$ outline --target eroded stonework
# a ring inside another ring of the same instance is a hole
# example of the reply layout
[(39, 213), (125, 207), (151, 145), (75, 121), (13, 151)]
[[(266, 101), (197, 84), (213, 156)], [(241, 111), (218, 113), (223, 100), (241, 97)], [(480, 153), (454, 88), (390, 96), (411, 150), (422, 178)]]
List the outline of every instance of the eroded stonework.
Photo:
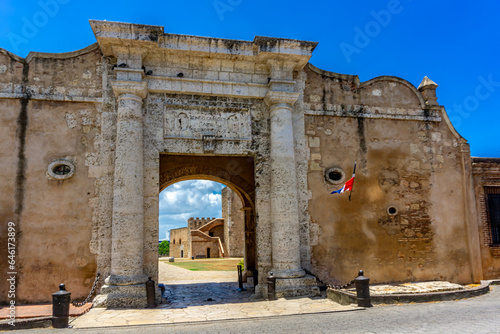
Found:
[[(279, 296), (317, 295), (319, 283), (346, 283), (362, 268), (372, 282), (443, 280), (459, 283), (475, 282), (500, 273), (496, 246), (485, 245), (492, 231), (484, 206), (484, 193), (498, 191), (498, 161), (471, 161), (468, 143), (454, 129), (436, 95), (437, 85), (426, 77), (418, 88), (400, 78), (384, 76), (361, 83), (358, 77), (319, 70), (308, 62), (317, 43), (257, 36), (253, 41), (238, 41), (163, 33), (163, 27), (91, 20), (97, 43), (81, 50), (63, 54), (30, 53), (26, 60), (0, 49), (0, 125), (2, 168), (0, 182), (4, 190), (0, 198), (2, 232), (10, 220), (16, 224), (18, 263), (17, 303), (48, 302), (60, 282), (65, 282), (74, 299), (87, 295), (97, 271), (106, 279), (100, 283), (96, 305), (108, 307), (142, 307), (146, 305), (144, 284), (148, 276), (158, 282), (158, 193), (178, 180), (207, 179), (224, 183), (240, 198), (243, 230), (237, 237), (244, 239), (245, 275), (258, 271), (256, 294), (264, 297), (267, 292), (266, 278), (272, 272), (277, 278)], [(50, 163), (63, 159), (72, 163), (72, 176), (68, 178), (46, 178)], [(354, 160), (358, 166), (351, 202), (346, 195), (332, 194), (351, 174)], [(328, 173), (337, 171), (344, 181), (330, 182)], [(0, 291), (5, 303), (7, 287), (5, 280)], [(0, 244), (5, 246), (7, 233), (1, 233)], [(235, 231), (220, 229), (221, 237)], [(0, 270), (7, 272), (6, 262), (0, 262)]]

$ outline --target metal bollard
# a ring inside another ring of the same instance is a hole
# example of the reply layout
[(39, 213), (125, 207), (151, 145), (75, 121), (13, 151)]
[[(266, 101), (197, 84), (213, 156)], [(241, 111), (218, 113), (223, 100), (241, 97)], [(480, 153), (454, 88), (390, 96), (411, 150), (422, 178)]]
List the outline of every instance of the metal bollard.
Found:
[(268, 287), (268, 300), (276, 300), (276, 277), (274, 277), (272, 272), (270, 272), (270, 277), (269, 275), (267, 279)]
[(253, 270), (253, 275), (254, 289), (257, 284), (258, 286), (258, 271), (255, 267)]
[(358, 306), (361, 307), (372, 307), (371, 302), (369, 286), (369, 283), (370, 279), (366, 277), (362, 276), (364, 275), (363, 270), (360, 270), (358, 275), (355, 279), (356, 290), (357, 296)]
[(238, 278), (238, 282), (239, 286), (238, 291), (246, 291), (246, 288), (243, 287), (243, 270), (242, 266), (238, 265), (237, 264)]
[(65, 290), (65, 283), (59, 285), (60, 290), (52, 294), (53, 307), (52, 310), (52, 326), (55, 328), (67, 328), (69, 321), (69, 311), (71, 299), (71, 293)]
[(147, 305), (148, 308), (154, 308), (156, 307), (155, 296), (155, 283), (150, 276), (148, 280), (145, 284), (146, 284)]

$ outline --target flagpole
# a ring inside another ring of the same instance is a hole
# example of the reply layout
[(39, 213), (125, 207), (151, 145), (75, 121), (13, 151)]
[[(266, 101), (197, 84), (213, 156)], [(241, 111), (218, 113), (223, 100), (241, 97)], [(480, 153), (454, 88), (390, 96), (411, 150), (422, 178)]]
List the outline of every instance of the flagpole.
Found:
[[(354, 181), (355, 176), (356, 164), (356, 160), (354, 164), (352, 179), (353, 178), (352, 188), (353, 188)], [(352, 189), (351, 189), (349, 196), (349, 201), (351, 201)]]

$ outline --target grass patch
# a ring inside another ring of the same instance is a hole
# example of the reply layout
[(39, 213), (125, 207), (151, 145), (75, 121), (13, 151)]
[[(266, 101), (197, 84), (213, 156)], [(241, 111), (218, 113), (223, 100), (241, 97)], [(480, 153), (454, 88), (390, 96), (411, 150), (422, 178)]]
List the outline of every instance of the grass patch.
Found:
[(236, 265), (242, 260), (238, 258), (232, 259), (197, 259), (193, 260), (189, 259), (175, 259), (175, 262), (168, 262), (168, 259), (161, 261), (166, 263), (170, 265), (174, 265), (188, 270), (195, 271), (236, 271)]

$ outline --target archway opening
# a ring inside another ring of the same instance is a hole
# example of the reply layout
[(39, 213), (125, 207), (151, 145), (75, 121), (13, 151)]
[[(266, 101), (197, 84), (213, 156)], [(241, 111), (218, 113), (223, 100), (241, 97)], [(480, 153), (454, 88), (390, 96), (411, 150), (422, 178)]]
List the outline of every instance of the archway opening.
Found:
[[(255, 208), (254, 203), (255, 190), (253, 157), (170, 155), (160, 155), (160, 207), (159, 230), (160, 236), (170, 240), (170, 253), (168, 259), (160, 258), (159, 269), (159, 283), (165, 283), (168, 291), (170, 281), (182, 280), (182, 271), (174, 267), (189, 267), (196, 262), (229, 260), (233, 259), (244, 260), (244, 279), (250, 278), (249, 284), (253, 285), (256, 274)], [(227, 290), (230, 282), (234, 284), (232, 293), (237, 294), (237, 274), (236, 265), (232, 268), (231, 277), (228, 282), (211, 282), (207, 272), (196, 276), (196, 271), (203, 270), (203, 266), (194, 266), (188, 275), (193, 284), (182, 284), (182, 289), (178, 284), (170, 286), (170, 295), (177, 293), (185, 296), (187, 292), (202, 300), (204, 293), (199, 291), (215, 291), (222, 288)], [(208, 188), (204, 192), (185, 191), (187, 183), (192, 187)], [(207, 206), (207, 213), (200, 212), (194, 213), (192, 208), (197, 206)], [(167, 206), (174, 209), (169, 215), (162, 217)], [(218, 212), (208, 210), (213, 207), (216, 202), (218, 206)], [(169, 217), (177, 217), (177, 223), (168, 221)], [(163, 269), (162, 261), (167, 261), (167, 266)], [(181, 220), (183, 227), (179, 226)], [(209, 289), (207, 285), (213, 284)]]

